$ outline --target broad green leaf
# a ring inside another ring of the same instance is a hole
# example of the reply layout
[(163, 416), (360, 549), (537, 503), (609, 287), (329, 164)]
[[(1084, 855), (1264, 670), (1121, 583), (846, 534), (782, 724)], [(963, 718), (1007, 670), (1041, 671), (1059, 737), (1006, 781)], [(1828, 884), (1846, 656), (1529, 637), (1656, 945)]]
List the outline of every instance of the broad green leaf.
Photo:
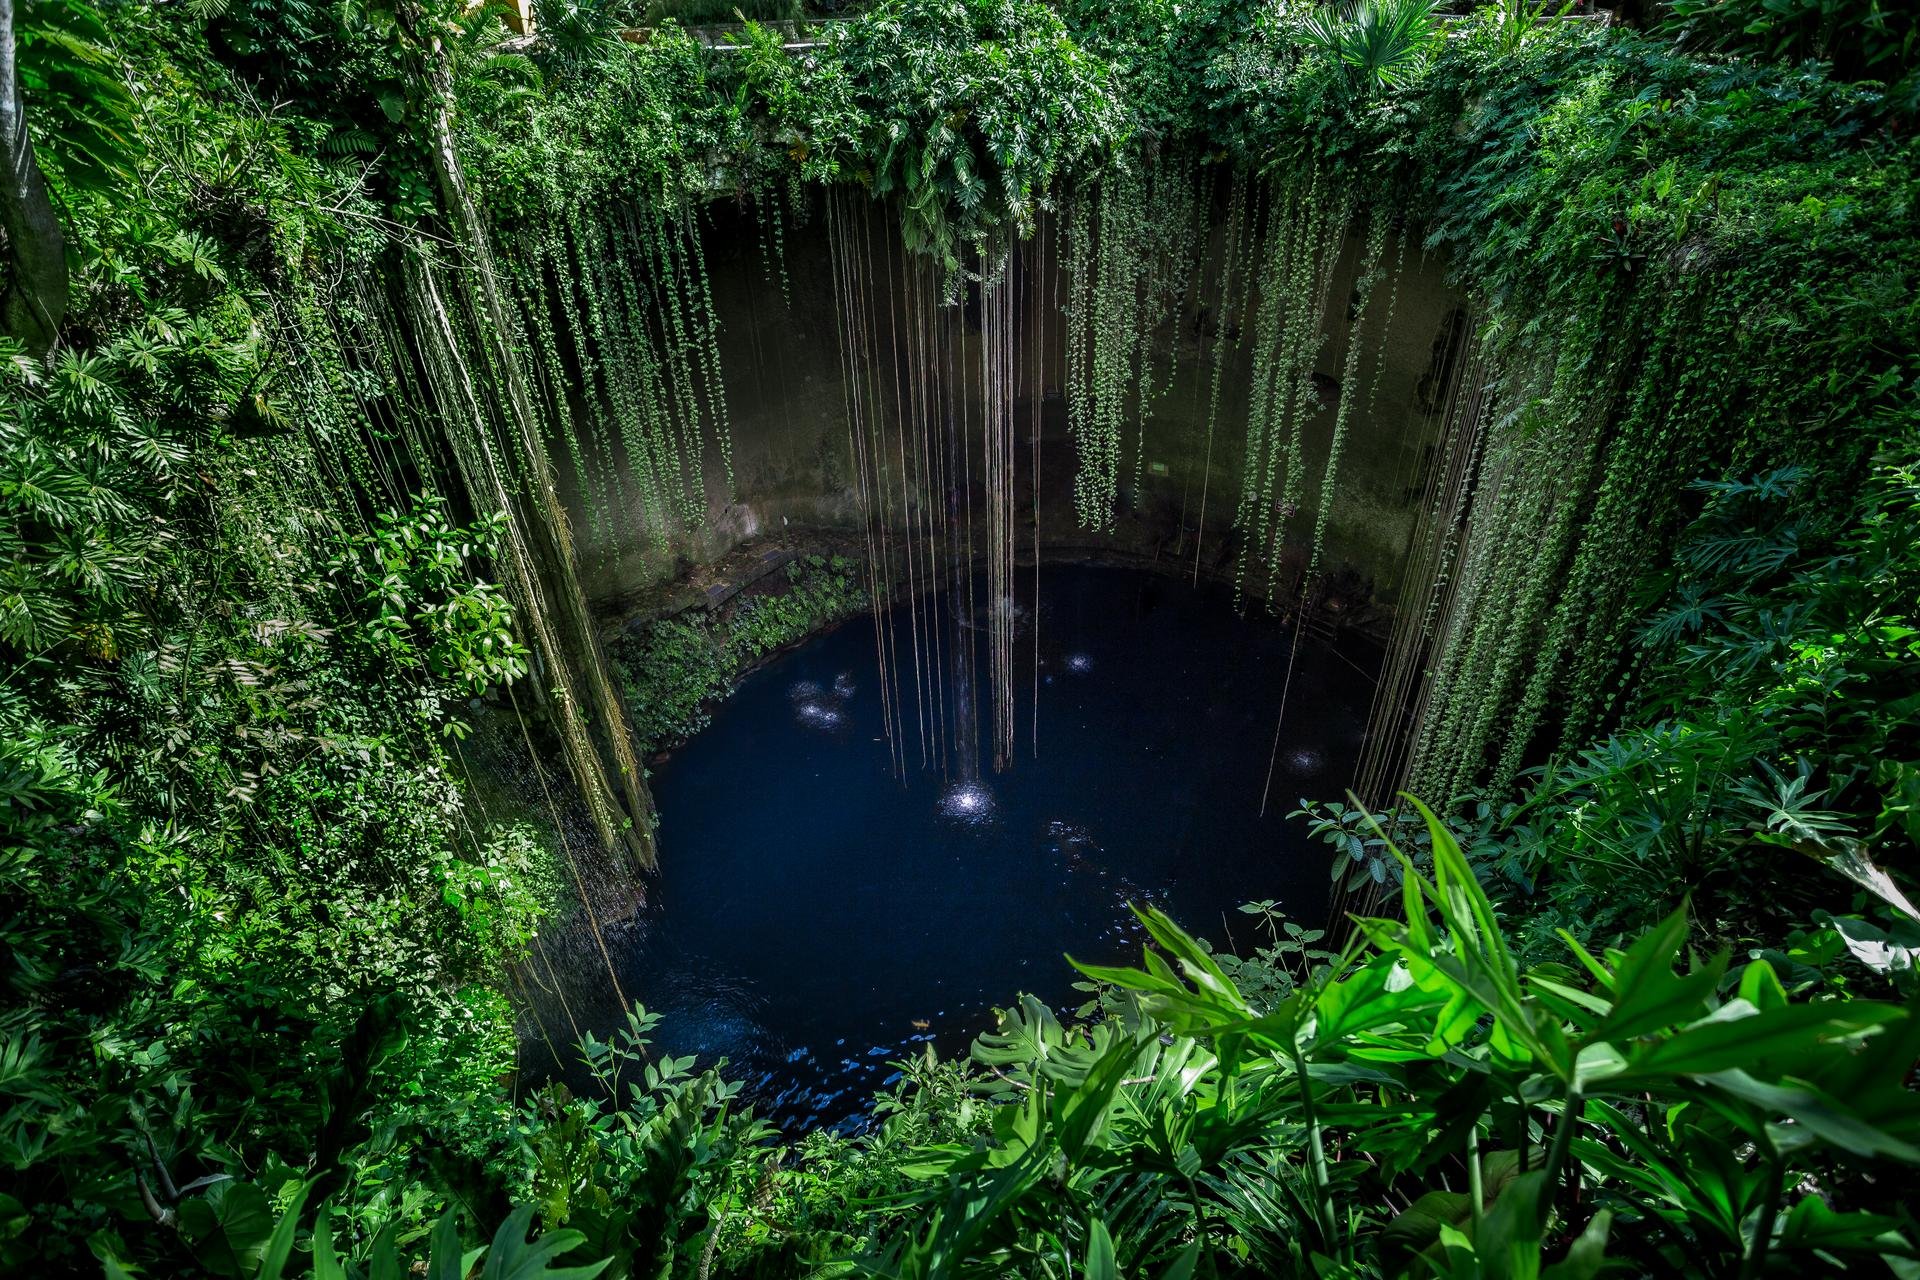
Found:
[(397, 1241), (400, 1223), (395, 1221), (389, 1223), (377, 1233), (371, 1247), (369, 1280), (400, 1280), (405, 1263), (402, 1257)]
[(1528, 979), (1530, 989), (1551, 996), (1562, 1016), (1571, 1019), (1576, 1016), (1583, 1018), (1588, 1013), (1604, 1015), (1612, 1008), (1611, 1003), (1603, 997), (1538, 976), (1534, 976)]
[(1699, 1017), (1717, 987), (1729, 960), (1725, 953), (1685, 976), (1672, 973), (1686, 935), (1686, 907), (1681, 907), (1633, 943), (1614, 973), (1614, 1002), (1606, 1017), (1591, 1033), (1592, 1040), (1626, 1041)]
[(280, 1280), (292, 1252), (295, 1236), (306, 1197), (311, 1189), (311, 1182), (301, 1186), (280, 1218), (264, 1247), (257, 1276), (259, 1280)]
[(532, 1205), (523, 1205), (513, 1211), (496, 1233), (486, 1256), (480, 1280), (590, 1280), (612, 1263), (610, 1259), (575, 1267), (554, 1267), (549, 1265), (550, 1260), (573, 1249), (585, 1240), (584, 1234), (573, 1230), (548, 1231), (536, 1240), (529, 1239), (526, 1233), (534, 1211)]
[(1866, 1121), (1836, 1100), (1807, 1084), (1772, 1085), (1755, 1079), (1744, 1071), (1728, 1070), (1698, 1077), (1705, 1083), (1796, 1122), (1795, 1131), (1777, 1128), (1774, 1137), (1783, 1150), (1796, 1149), (1812, 1138), (1859, 1157), (1883, 1156), (1911, 1163), (1920, 1163), (1920, 1149)]
[(1059, 1147), (1069, 1161), (1083, 1161), (1100, 1143), (1108, 1122), (1113, 1098), (1137, 1057), (1137, 1048), (1131, 1040), (1120, 1040), (1077, 1086), (1062, 1089), (1056, 1096), (1057, 1116), (1055, 1120), (1056, 1137)]
[(1621, 1074), (1610, 1081), (1616, 1085), (1683, 1075), (1706, 1075), (1738, 1068), (1755, 1069), (1783, 1058), (1794, 1064), (1819, 1055), (1834, 1041), (1854, 1036), (1907, 1016), (1902, 1008), (1856, 1001), (1791, 1005), (1760, 1012), (1744, 1000), (1737, 1000), (1664, 1040), (1629, 1051)]
[(1200, 1246), (1198, 1241), (1193, 1241), (1184, 1247), (1176, 1256), (1174, 1260), (1162, 1274), (1158, 1280), (1191, 1280), (1195, 1274), (1200, 1254)]
[(227, 1180), (213, 1184), (203, 1195), (184, 1200), (176, 1210), (182, 1235), (188, 1240), (198, 1261), (215, 1275), (229, 1277), (253, 1276), (275, 1227), (275, 1218), (266, 1195), (252, 1183)]
[(1739, 984), (1739, 995), (1758, 1009), (1766, 1011), (1786, 1006), (1790, 1000), (1772, 965), (1763, 959), (1755, 959), (1743, 968)]
[(1542, 1205), (1545, 1188), (1545, 1172), (1537, 1170), (1514, 1178), (1484, 1216), (1472, 1238), (1474, 1253), (1481, 1262), (1486, 1280), (1530, 1280), (1539, 1273), (1542, 1235), (1547, 1227)]
[(331, 1205), (323, 1205), (317, 1216), (312, 1235), (312, 1250), (314, 1263), (313, 1280), (347, 1280), (342, 1259), (337, 1255), (333, 1246), (331, 1218), (332, 1214)]
[(1781, 1247), (1793, 1249), (1817, 1249), (1833, 1252), (1861, 1252), (1907, 1258), (1920, 1257), (1920, 1253), (1903, 1232), (1904, 1221), (1897, 1217), (1861, 1212), (1843, 1212), (1833, 1209), (1818, 1195), (1809, 1195), (1796, 1203), (1786, 1216), (1779, 1239)]
[(467, 1272), (463, 1266), (462, 1245), (458, 1229), (455, 1210), (450, 1208), (441, 1215), (431, 1233), (427, 1280), (463, 1280)]
[(1395, 990), (1396, 964), (1390, 957), (1377, 957), (1350, 975), (1321, 987), (1313, 1001), (1315, 1019), (1313, 1034), (1315, 1042), (1329, 1045), (1347, 1041), (1362, 1033), (1406, 1021), (1411, 1014), (1441, 1005), (1442, 999), (1410, 985)]
[(1086, 1259), (1082, 1274), (1083, 1280), (1119, 1280), (1119, 1271), (1115, 1256), (1114, 1244), (1107, 1228), (1101, 1219), (1095, 1217), (1090, 1224)]
[(1542, 1280), (1590, 1280), (1600, 1273), (1606, 1262), (1605, 1251), (1611, 1224), (1611, 1210), (1601, 1210), (1574, 1241), (1563, 1260), (1547, 1267), (1542, 1273)]
[(1451, 1226), (1457, 1228), (1469, 1221), (1472, 1213), (1472, 1199), (1467, 1194), (1440, 1190), (1424, 1192), (1406, 1209), (1385, 1224), (1377, 1239), (1377, 1246), (1383, 1263), (1390, 1273), (1407, 1266), (1414, 1257), (1437, 1244), (1443, 1227)]

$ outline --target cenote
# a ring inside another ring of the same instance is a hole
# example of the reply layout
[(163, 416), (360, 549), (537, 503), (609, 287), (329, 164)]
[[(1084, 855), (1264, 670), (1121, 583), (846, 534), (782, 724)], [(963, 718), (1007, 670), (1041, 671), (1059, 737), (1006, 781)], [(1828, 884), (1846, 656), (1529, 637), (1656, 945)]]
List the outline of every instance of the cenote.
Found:
[(1404, 1280), (1920, 1276), (1920, 51), (1913, 0), (1205, 0), (0, 0), (0, 1275), (262, 1280)]
[[(663, 865), (642, 922), (612, 942), (623, 990), (661, 1017), (655, 1044), (668, 1053), (727, 1059), (751, 1098), (783, 1126), (800, 1130), (853, 1117), (929, 1041), (943, 1055), (959, 1054), (1016, 992), (1033, 992), (1065, 1015), (1083, 1000), (1064, 956), (1114, 964), (1137, 952), (1138, 926), (1127, 903), (1153, 903), (1230, 945), (1255, 938), (1241, 902), (1273, 898), (1293, 919), (1316, 924), (1327, 903), (1326, 852), (1285, 816), (1303, 794), (1337, 794), (1350, 777), (1363, 728), (1378, 648), (1358, 639), (1338, 648), (1305, 634), (1288, 674), (1294, 629), (1257, 609), (1237, 613), (1230, 588), (1135, 569), (1052, 565), (1040, 572), (1039, 606), (1016, 619), (1017, 761), (1001, 774), (984, 762), (970, 782), (954, 759), (921, 767), (911, 671), (904, 674), (906, 769), (897, 779), (884, 733), (874, 628), (860, 618), (809, 641), (748, 676), (705, 729), (654, 769)], [(1275, 724), (1284, 691), (1288, 705), (1275, 750)], [(609, 1006), (596, 1030), (604, 1035), (619, 1015)], [(888, 621), (904, 632), (904, 605)]]

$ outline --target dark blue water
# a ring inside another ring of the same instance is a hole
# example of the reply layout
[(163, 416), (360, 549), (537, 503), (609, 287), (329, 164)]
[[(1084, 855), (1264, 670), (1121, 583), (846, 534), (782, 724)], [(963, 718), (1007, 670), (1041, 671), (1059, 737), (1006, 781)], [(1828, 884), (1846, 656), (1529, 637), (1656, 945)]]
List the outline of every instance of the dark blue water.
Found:
[[(1080, 1001), (1064, 953), (1103, 963), (1137, 959), (1138, 937), (1127, 902), (1155, 902), (1192, 931), (1246, 948), (1254, 938), (1238, 903), (1274, 897), (1298, 920), (1319, 923), (1327, 894), (1327, 853), (1284, 817), (1302, 796), (1338, 798), (1349, 782), (1370, 693), (1371, 653), (1341, 655), (1308, 639), (1296, 659), (1266, 817), (1259, 815), (1292, 631), (1266, 617), (1237, 618), (1226, 590), (1128, 570), (1067, 567), (1043, 569), (1038, 613), (1038, 756), (1032, 738), (1035, 629), (1028, 569), (1016, 651), (1018, 762), (1005, 774), (984, 763), (976, 790), (921, 765), (912, 669), (900, 671), (908, 776), (895, 779), (884, 739), (873, 626), (858, 618), (750, 676), (702, 733), (655, 770), (662, 872), (646, 919), (616, 956), (626, 992), (663, 1016), (656, 1043), (665, 1052), (727, 1058), (763, 1109), (791, 1128), (844, 1120), (930, 1038), (942, 1053), (957, 1053), (1023, 990), (1068, 1011)], [(980, 741), (990, 743), (982, 632)]]

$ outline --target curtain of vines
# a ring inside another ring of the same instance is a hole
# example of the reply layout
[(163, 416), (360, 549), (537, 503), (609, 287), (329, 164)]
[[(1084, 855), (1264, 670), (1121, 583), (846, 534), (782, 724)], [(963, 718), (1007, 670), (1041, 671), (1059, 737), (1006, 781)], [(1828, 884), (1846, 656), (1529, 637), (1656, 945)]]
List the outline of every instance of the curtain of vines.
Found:
[(1155, 341), (1182, 312), (1205, 236), (1211, 178), (1204, 181), (1190, 157), (1163, 159), (1151, 168), (1117, 167), (1071, 201), (1065, 224), (1067, 399), (1070, 430), (1079, 459), (1074, 481), (1075, 513), (1082, 529), (1111, 530), (1124, 479), (1137, 505), (1144, 471), (1146, 428), (1154, 403), (1172, 377), (1171, 366), (1156, 376), (1153, 358)]
[(505, 261), (528, 328), (529, 352), (549, 421), (575, 472), (584, 517), (605, 558), (621, 553), (640, 536), (664, 552), (674, 531), (698, 525), (708, 512), (708, 461), (732, 493), (732, 445), (718, 349), (718, 329), (697, 214), (693, 211), (623, 203), (549, 219)]
[(1746, 278), (1720, 279), (1678, 272), (1647, 277), (1635, 289), (1598, 301), (1582, 329), (1546, 350), (1496, 326), (1487, 338), (1491, 358), (1511, 371), (1492, 388), (1494, 432), (1449, 612), (1435, 636), (1438, 658), (1413, 750), (1408, 780), (1420, 794), (1461, 797), (1477, 789), (1503, 796), (1537, 751), (1583, 744), (1630, 705), (1643, 662), (1631, 641), (1637, 586), (1658, 568), (1691, 480), (1723, 470), (1772, 465), (1804, 453), (1809, 445), (1792, 428), (1791, 379), (1740, 320)]
[[(545, 687), (554, 691), (547, 708), (570, 772), (578, 783), (604, 848), (629, 847), (646, 863), (651, 863), (650, 814), (624, 721), (603, 725), (597, 742), (588, 709), (607, 705), (612, 692), (587, 684), (608, 678), (580, 606), (570, 610), (560, 593), (580, 590), (555, 562), (570, 549), (546, 544), (530, 510), (547, 507), (546, 477), (530, 474), (544, 459), (529, 459), (510, 422), (498, 370), (487, 360), (474, 333), (485, 321), (467, 304), (456, 275), (423, 253), (403, 258), (399, 278), (369, 293), (385, 310), (383, 363), (413, 435), (413, 452), (425, 461), (424, 475), (446, 466), (476, 508), (518, 513), (503, 544), (501, 570), (521, 614), (521, 629)], [(614, 798), (615, 788), (625, 785), (634, 812), (624, 813)], [(564, 522), (565, 514), (549, 509), (543, 518)]]

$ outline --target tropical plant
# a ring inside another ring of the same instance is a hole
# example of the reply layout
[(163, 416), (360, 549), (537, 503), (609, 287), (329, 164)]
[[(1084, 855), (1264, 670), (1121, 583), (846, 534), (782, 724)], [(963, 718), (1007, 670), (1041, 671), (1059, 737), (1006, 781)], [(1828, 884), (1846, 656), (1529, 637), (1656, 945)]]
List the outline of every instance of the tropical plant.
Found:
[(1916, 35), (1916, 10), (1900, 0), (1781, 0), (1775, 3), (1755, 3), (1747, 0), (1674, 0), (1662, 12), (1662, 28), (1689, 46), (1791, 62), (1818, 60), (1832, 63), (1838, 75), (1851, 80), (1873, 79), (1891, 86), (1891, 99), (1910, 112), (1920, 101), (1920, 35)]
[(497, 512), (467, 527), (455, 527), (447, 520), (445, 499), (422, 493), (407, 513), (383, 512), (365, 534), (346, 537), (330, 566), (335, 574), (357, 584), (361, 603), (373, 612), (362, 630), (367, 642), (399, 665), (422, 665), (435, 680), (447, 682), (456, 694), (470, 696), (525, 675), (526, 649), (512, 637), (513, 610), (492, 583), (471, 580), (469, 562), (494, 558), (508, 523), (505, 512)]
[(813, 177), (851, 176), (899, 208), (904, 242), (954, 271), (961, 267), (963, 252), (1007, 235), (1030, 236), (1039, 208), (1073, 177), (1101, 165), (1125, 140), (1123, 118), (1108, 90), (1108, 67), (1075, 46), (1058, 17), (1042, 6), (982, 0), (891, 0), (828, 32), (826, 60), (829, 86), (845, 86), (857, 129), (849, 146), (838, 137), (816, 135), (802, 171)]
[(1911, 446), (1903, 442), (1878, 456), (1850, 501), (1808, 504), (1805, 495), (1832, 481), (1800, 467), (1694, 486), (1704, 506), (1679, 543), (1673, 570), (1646, 585), (1653, 606), (1642, 629), (1643, 642), (1666, 662), (1650, 676), (1639, 716), (1604, 739), (1544, 765), (1519, 803), (1501, 808), (1502, 834), (1488, 846), (1545, 913), (1579, 932), (1631, 927), (1643, 919), (1641, 904), (1690, 898), (1695, 921), (1717, 938), (1782, 937), (1812, 910), (1805, 860), (1902, 862), (1917, 842), (1911, 798), (1920, 745), (1913, 728), (1914, 697), (1901, 680), (1917, 659), (1912, 601), (1920, 565), (1911, 516), (1919, 493)]
[(1343, 66), (1361, 92), (1402, 88), (1425, 67), (1440, 38), (1432, 0), (1351, 0), (1340, 8), (1320, 8), (1302, 20), (1300, 31), (1307, 44)]
[[(800, 0), (712, 0), (650, 0), (645, 9), (645, 20), (650, 23), (678, 22), (689, 25), (711, 23), (734, 23), (744, 21), (751, 23), (794, 21), (803, 17), (809, 7)], [(811, 6), (816, 13), (834, 13), (851, 6), (836, 0)]]
[(605, 56), (616, 49), (623, 29), (638, 25), (642, 6), (627, 0), (535, 0), (533, 11), (535, 30), (539, 33), (541, 53), (565, 63), (584, 63)]
[[(401, 1241), (398, 1222), (387, 1224), (357, 1251), (331, 1206), (320, 1205), (307, 1231), (304, 1212), (315, 1185), (292, 1180), (273, 1192), (259, 1184), (222, 1176), (194, 1189), (170, 1211), (193, 1260), (208, 1275), (243, 1280), (289, 1280), (305, 1274), (313, 1280), (348, 1280), (363, 1273), (357, 1261), (373, 1276), (398, 1276), (410, 1272), (443, 1277), (477, 1276), (477, 1280), (590, 1280), (605, 1270), (612, 1260), (557, 1267), (552, 1261), (577, 1249), (585, 1240), (579, 1231), (561, 1229), (528, 1236), (535, 1207), (527, 1205), (510, 1212), (487, 1243), (468, 1249), (456, 1211), (449, 1209), (425, 1236), (426, 1250), (416, 1248), (418, 1240)], [(121, 1280), (131, 1273), (109, 1253), (103, 1262), (108, 1280)], [(310, 1268), (300, 1254), (311, 1254)]]
[(130, 176), (139, 151), (132, 120), (133, 102), (112, 57), (110, 23), (96, 7), (81, 0), (26, 0), (17, 6), (15, 23), (21, 91), (33, 114), (30, 123), (62, 183), (94, 190)]
[[(1574, 10), (1579, 0), (1503, 0), (1498, 4), (1483, 7), (1490, 18), (1493, 46), (1503, 55), (1510, 56), (1518, 52), (1528, 40), (1544, 33), (1548, 24), (1555, 20), (1567, 18)], [(1476, 6), (1476, 14), (1482, 11)]]
[(1279, 997), (1255, 1003), (1211, 951), (1152, 908), (1137, 911), (1151, 939), (1141, 969), (1078, 966), (1110, 997), (1097, 1021), (1070, 1028), (1028, 997), (975, 1045), (978, 1134), (915, 1149), (899, 1203), (910, 1215), (897, 1236), (875, 1240), (872, 1268), (890, 1276), (1093, 1273), (1191, 1276), (1246, 1266), (1268, 1275), (1596, 1275), (1605, 1260), (1667, 1275), (1759, 1274), (1774, 1260), (1878, 1256), (1900, 1265), (1915, 1254), (1911, 1224), (1897, 1205), (1841, 1210), (1831, 1200), (1877, 1162), (1920, 1163), (1920, 1105), (1904, 1082), (1919, 1045), (1906, 1006), (1864, 1001), (1793, 1001), (1766, 959), (1732, 970), (1724, 953), (1685, 966), (1686, 916), (1679, 911), (1624, 947), (1595, 954), (1568, 938), (1571, 964), (1521, 964), (1450, 832), (1427, 813), (1433, 877), (1404, 862), (1400, 918), (1364, 918), (1349, 949), (1296, 975)]

